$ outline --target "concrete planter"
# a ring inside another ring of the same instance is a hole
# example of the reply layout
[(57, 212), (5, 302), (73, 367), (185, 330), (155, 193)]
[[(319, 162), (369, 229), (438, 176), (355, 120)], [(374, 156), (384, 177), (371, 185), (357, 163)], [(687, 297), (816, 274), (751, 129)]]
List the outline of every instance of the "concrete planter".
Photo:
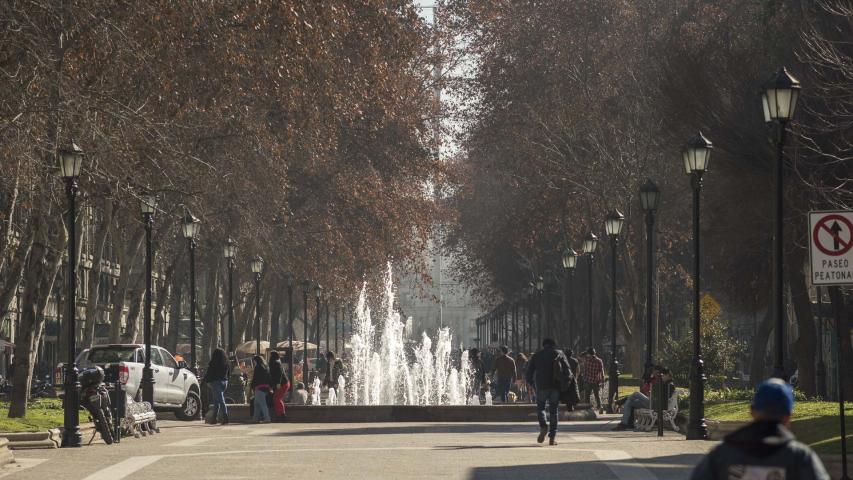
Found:
[[(364, 405), (342, 406), (287, 405), (288, 423), (365, 423), (388, 422), (532, 422), (536, 420), (535, 406), (530, 404), (511, 405), (477, 406), (414, 406), (390, 405), (368, 406)], [(561, 409), (560, 418), (565, 421), (594, 420), (598, 417), (592, 409), (580, 409), (570, 412)], [(229, 420), (233, 422), (251, 422), (248, 405), (228, 405)]]

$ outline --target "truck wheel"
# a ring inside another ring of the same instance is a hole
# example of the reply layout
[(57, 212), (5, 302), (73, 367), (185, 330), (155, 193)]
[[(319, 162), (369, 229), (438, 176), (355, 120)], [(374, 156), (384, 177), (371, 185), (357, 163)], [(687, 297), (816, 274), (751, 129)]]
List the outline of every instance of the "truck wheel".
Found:
[(189, 391), (181, 408), (174, 413), (179, 420), (187, 421), (198, 420), (200, 415), (201, 403), (197, 392), (193, 390)]

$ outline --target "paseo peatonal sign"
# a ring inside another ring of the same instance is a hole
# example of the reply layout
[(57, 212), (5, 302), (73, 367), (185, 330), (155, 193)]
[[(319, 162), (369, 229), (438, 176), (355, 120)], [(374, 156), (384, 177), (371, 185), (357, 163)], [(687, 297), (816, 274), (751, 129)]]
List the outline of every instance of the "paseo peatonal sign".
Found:
[(809, 213), (809, 236), (812, 283), (816, 285), (853, 285), (853, 211), (818, 211)]

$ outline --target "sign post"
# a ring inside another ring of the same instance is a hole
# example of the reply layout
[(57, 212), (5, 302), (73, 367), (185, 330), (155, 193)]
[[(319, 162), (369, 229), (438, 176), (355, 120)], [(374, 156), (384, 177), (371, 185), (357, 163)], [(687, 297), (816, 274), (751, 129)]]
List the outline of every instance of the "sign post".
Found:
[[(823, 285), (835, 287), (836, 296), (840, 296), (837, 286), (853, 285), (853, 211), (817, 211), (809, 213), (809, 230), (810, 258), (812, 282), (815, 286)], [(842, 333), (840, 327), (841, 307), (836, 304), (835, 315), (836, 337), (838, 341), (838, 354), (837, 377), (842, 457), (842, 480), (850, 480), (848, 473), (844, 394), (842, 376), (845, 369), (844, 351), (841, 340)]]
[(821, 211), (809, 213), (810, 235), (809, 239), (812, 282), (815, 285), (828, 286), (853, 285), (853, 211)]

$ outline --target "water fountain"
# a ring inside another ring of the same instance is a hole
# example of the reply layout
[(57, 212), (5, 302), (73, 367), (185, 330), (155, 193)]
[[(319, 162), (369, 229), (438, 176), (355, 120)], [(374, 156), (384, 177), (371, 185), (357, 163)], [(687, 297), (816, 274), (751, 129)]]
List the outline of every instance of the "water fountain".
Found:
[(313, 392), (311, 402), (312, 405), (321, 405), (322, 389), (322, 383), (319, 378), (315, 378), (313, 382)]
[(414, 350), (413, 360), (409, 361), (405, 352), (404, 324), (394, 306), (395, 295), (391, 268), (389, 264), (385, 280), (383, 297), (378, 313), (378, 319), (374, 323), (374, 313), (366, 301), (366, 286), (362, 288), (356, 307), (351, 345), (352, 349), (349, 380), (350, 389), (349, 397), (354, 405), (461, 405), (471, 396), (468, 352), (462, 352), (459, 363), (461, 368), (457, 369), (451, 360), (452, 336), (448, 328), (439, 329), (435, 342), (424, 332), (421, 342)]

